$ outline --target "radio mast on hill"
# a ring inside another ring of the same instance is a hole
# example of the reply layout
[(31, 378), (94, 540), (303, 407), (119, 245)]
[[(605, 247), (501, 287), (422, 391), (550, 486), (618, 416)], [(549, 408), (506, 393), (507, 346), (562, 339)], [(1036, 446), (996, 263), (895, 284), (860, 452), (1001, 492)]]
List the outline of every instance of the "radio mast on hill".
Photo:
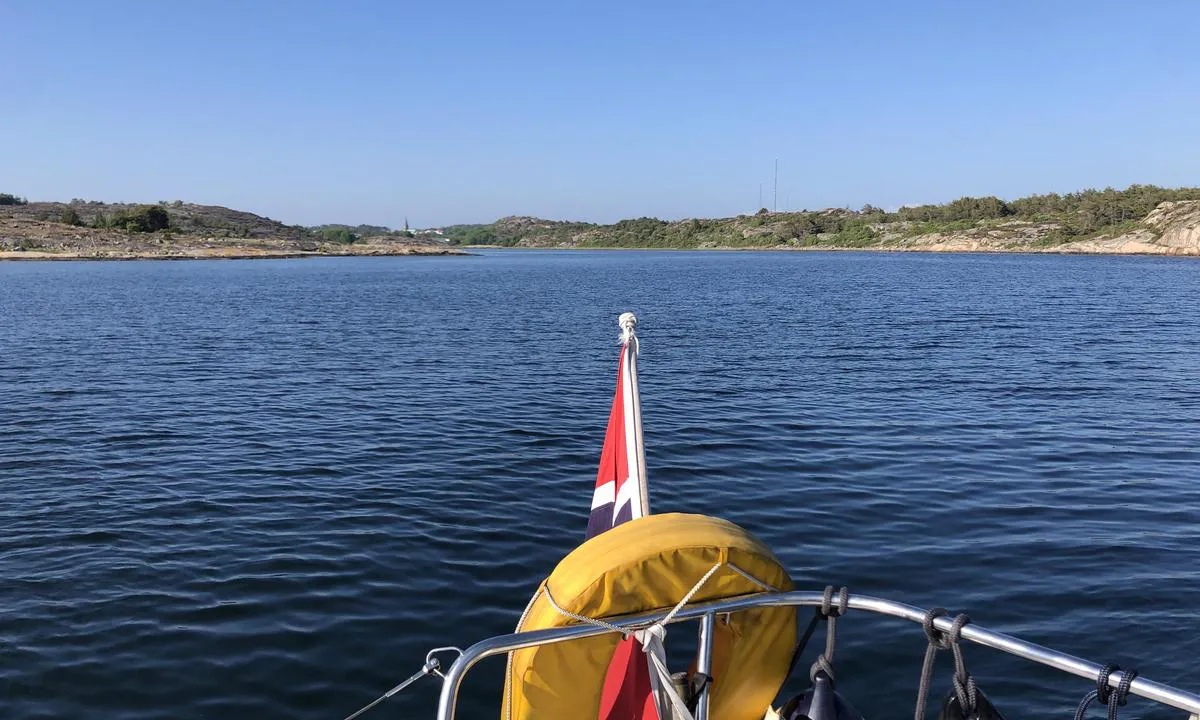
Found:
[(778, 212), (778, 175), (779, 163), (778, 159), (775, 159), (774, 182), (774, 188), (773, 211)]

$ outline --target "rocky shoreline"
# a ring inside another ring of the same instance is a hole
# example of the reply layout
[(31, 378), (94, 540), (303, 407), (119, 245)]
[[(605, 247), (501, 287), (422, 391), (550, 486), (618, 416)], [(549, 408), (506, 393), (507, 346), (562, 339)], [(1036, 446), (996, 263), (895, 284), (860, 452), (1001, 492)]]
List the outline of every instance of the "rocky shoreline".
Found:
[(565, 251), (680, 252), (717, 252), (858, 253), (923, 253), (964, 254), (1024, 254), (1090, 256), (1121, 256), (1200, 257), (1200, 251), (1188, 248), (1174, 249), (1153, 245), (1143, 247), (1132, 243), (1126, 243), (1116, 249), (1106, 247), (1068, 248), (1063, 246), (1045, 247), (1022, 247), (1018, 246), (992, 247), (981, 246), (964, 239), (960, 242), (955, 242), (926, 246), (886, 245), (856, 246), (802, 246), (784, 245), (738, 246), (712, 246), (701, 248), (605, 247), (553, 246), (523, 246), (479, 245), (461, 246), (467, 250), (499, 250), (503, 251), (524, 250)]
[[(84, 203), (28, 203), (0, 205), (0, 260), (147, 260), (254, 259), (361, 256), (462, 255), (471, 247), (570, 249), (650, 249), (1013, 253), (1200, 257), (1200, 200), (1162, 201), (1140, 220), (1123, 220), (1084, 237), (1063, 237), (1063, 221), (1006, 217), (940, 225), (908, 221), (872, 222), (861, 212), (834, 209), (813, 213), (769, 213), (714, 220), (662, 221), (643, 219), (602, 226), (519, 217), (505, 218), (489, 226), (462, 226), (446, 229), (447, 242), (441, 230), (408, 232), (362, 225), (352, 231), (345, 226), (299, 227), (229, 208), (179, 203), (151, 205)], [(809, 231), (805, 226), (857, 227), (856, 233)], [(463, 242), (474, 237), (502, 240), (496, 244)]]
[[(318, 230), (288, 225), (250, 213), (220, 207), (179, 203), (151, 205), (106, 204), (77, 201), (70, 203), (29, 203), (0, 205), (0, 261), (161, 260), (270, 259), (318, 257), (456, 255), (469, 254), (436, 239), (402, 231), (390, 231), (385, 228), (368, 237), (344, 234), (350, 241), (333, 241)], [(146, 221), (159, 223), (152, 229), (145, 227)]]
[(311, 252), (246, 248), (228, 248), (212, 250), (205, 248), (164, 252), (129, 252), (118, 250), (100, 250), (86, 252), (0, 251), (0, 261), (127, 261), (150, 260), (226, 260), (315, 258), (320, 257), (373, 257), (470, 255), (470, 253), (460, 250), (442, 247), (390, 247), (356, 248), (352, 251), (336, 250)]

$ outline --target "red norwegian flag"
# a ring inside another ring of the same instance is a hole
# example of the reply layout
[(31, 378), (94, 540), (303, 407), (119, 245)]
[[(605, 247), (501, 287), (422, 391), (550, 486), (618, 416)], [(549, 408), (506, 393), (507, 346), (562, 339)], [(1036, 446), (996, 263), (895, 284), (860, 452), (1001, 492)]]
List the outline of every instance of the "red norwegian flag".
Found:
[(605, 677), (602, 693), (598, 720), (660, 720), (654, 699), (649, 671), (648, 659), (642, 646), (634, 637), (630, 636), (621, 640), (615, 650)]
[[(637, 354), (636, 317), (631, 313), (623, 313), (618, 321), (623, 333), (616, 388), (598, 470), (587, 531), (587, 539), (596, 536), (624, 522), (649, 514), (636, 367)], [(613, 654), (604, 681), (598, 720), (659, 720), (660, 716), (655, 704), (647, 656), (639, 641), (631, 636), (621, 640)]]
[(637, 354), (636, 317), (631, 313), (624, 313), (619, 320), (623, 333), (616, 390), (611, 409), (591, 506), (586, 537), (591, 538), (623, 522), (649, 514), (636, 369)]

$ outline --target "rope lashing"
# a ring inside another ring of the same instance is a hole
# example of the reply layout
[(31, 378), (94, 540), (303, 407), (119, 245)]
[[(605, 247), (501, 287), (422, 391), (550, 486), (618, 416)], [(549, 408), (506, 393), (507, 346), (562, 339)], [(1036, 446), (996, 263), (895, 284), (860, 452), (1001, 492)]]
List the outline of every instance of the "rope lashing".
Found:
[[(655, 671), (658, 681), (657, 694), (664, 696), (673, 709), (676, 717), (682, 720), (695, 720), (686, 702), (675, 690), (670, 671), (666, 665), (666, 652), (665, 648), (666, 626), (691, 600), (694, 596), (724, 564), (719, 561), (709, 569), (662, 619), (646, 628), (633, 634), (642, 645), (651, 667)], [(666, 708), (659, 707), (660, 716)]]
[(1134, 669), (1122, 672), (1117, 688), (1113, 690), (1109, 684), (1110, 676), (1115, 672), (1121, 672), (1121, 666), (1114, 664), (1106, 664), (1101, 670), (1098, 676), (1096, 689), (1091, 691), (1082, 699), (1075, 713), (1075, 720), (1083, 720), (1088, 709), (1094, 700), (1098, 700), (1103, 705), (1108, 705), (1108, 720), (1116, 720), (1119, 707), (1125, 705), (1133, 680), (1138, 676), (1138, 671)]
[(607, 629), (620, 634), (625, 637), (631, 634), (631, 631), (599, 619), (571, 612), (561, 607), (555, 600), (552, 595), (548, 586), (543, 586), (543, 592), (551, 607), (560, 614), (581, 623), (588, 624)]
[(620, 315), (618, 319), (618, 325), (621, 329), (622, 333), (619, 341), (621, 344), (632, 342), (635, 354), (640, 354), (640, 342), (636, 335), (636, 328), (638, 321), (636, 315), (631, 312), (625, 312)]
[[(718, 562), (707, 571), (662, 619), (641, 629), (635, 630), (620, 627), (602, 620), (571, 612), (560, 606), (553, 597), (548, 586), (544, 584), (541, 589), (551, 607), (560, 614), (575, 621), (600, 627), (627, 637), (632, 635), (641, 643), (653, 672), (652, 685), (656, 685), (655, 694), (664, 696), (675, 712), (675, 717), (684, 720), (694, 720), (683, 698), (675, 691), (669, 670), (666, 665), (665, 639), (667, 626), (719, 569), (728, 567), (741, 576), (764, 588), (771, 588), (771, 586), (724, 562)], [(844, 612), (848, 599), (843, 588), (839, 613)], [(832, 588), (827, 588), (827, 605), (832, 604)], [(511, 673), (511, 659), (507, 673)], [(828, 655), (833, 656), (831, 648)]]
[(654, 624), (664, 627), (671, 622), (678, 613), (681, 610), (690, 602), (692, 598), (722, 566), (724, 563), (718, 562), (711, 567), (700, 579), (662, 619)]
[(953, 651), (956, 666), (954, 688), (961, 709), (969, 716), (975, 709), (977, 702), (977, 689), (974, 681), (966, 670), (959, 645), (962, 627), (970, 622), (970, 617), (963, 613), (955, 617), (951, 630), (947, 634), (936, 629), (934, 622), (938, 617), (949, 615), (945, 608), (935, 607), (928, 611), (922, 621), (922, 626), (928, 639), (928, 643), (923, 662), (914, 716), (914, 720), (923, 720), (925, 715), (929, 689), (936, 657), (939, 651), (949, 649)]
[[(799, 660), (822, 618), (827, 620), (835, 611), (832, 604), (834, 590), (833, 586), (827, 586), (822, 601), (822, 605), (814, 608), (814, 614), (797, 643), (789, 663), (787, 678), (792, 675)], [(838, 606), (836, 610), (838, 616), (845, 614), (848, 604), (848, 589), (844, 587), (838, 591), (839, 597)], [(830, 652), (827, 662), (831, 660), (832, 655)], [(827, 650), (829, 644), (827, 639)], [(836, 625), (833, 630), (836, 632)]]
[(818, 672), (823, 672), (832, 680), (836, 679), (832, 664), (836, 642), (837, 619), (847, 612), (849, 597), (848, 588), (842, 586), (838, 591), (838, 599), (836, 607), (833, 603), (834, 586), (826, 586), (821, 605), (817, 610), (814, 621), (824, 617), (827, 621), (826, 646), (825, 650), (816, 660), (810, 669), (810, 680), (815, 681)]
[(1102, 704), (1107, 705), (1110, 697), (1109, 677), (1112, 673), (1120, 670), (1120, 666), (1111, 663), (1103, 666), (1098, 676), (1096, 688), (1084, 696), (1077, 708), (1075, 715), (1075, 720), (1082, 720), (1091, 704), (1094, 700), (1099, 699)]
[(978, 707), (978, 692), (976, 682), (966, 669), (961, 647), (961, 629), (971, 621), (966, 614), (960, 614), (955, 618), (948, 638), (955, 663), (955, 672), (953, 678), (953, 687), (960, 707), (966, 717), (972, 715)]
[(923, 618), (922, 625), (928, 641), (922, 667), (914, 716), (914, 720), (923, 720), (925, 714), (929, 688), (936, 653), (942, 648), (946, 637), (935, 628), (934, 621), (937, 617), (945, 616), (949, 612), (944, 608), (936, 607), (930, 609)]
[(602, 620), (571, 612), (561, 607), (554, 599), (548, 586), (543, 585), (543, 591), (551, 607), (560, 614), (576, 621), (604, 628), (627, 637), (632, 634), (642, 646), (655, 676), (652, 680), (656, 695), (662, 694), (673, 709), (676, 717), (685, 720), (695, 720), (686, 705), (686, 701), (675, 691), (669, 670), (665, 663), (665, 646), (666, 627), (694, 596), (724, 564), (719, 561), (709, 569), (662, 619), (640, 630), (630, 631)]

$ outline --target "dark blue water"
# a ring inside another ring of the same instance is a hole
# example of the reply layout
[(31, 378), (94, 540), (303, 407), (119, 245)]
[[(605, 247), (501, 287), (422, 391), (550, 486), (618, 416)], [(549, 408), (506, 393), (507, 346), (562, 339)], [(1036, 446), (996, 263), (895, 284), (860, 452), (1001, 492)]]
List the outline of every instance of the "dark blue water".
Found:
[[(477, 257), (277, 261), (0, 264), (0, 718), (340, 718), (418, 668), (427, 649), (509, 631), (538, 581), (582, 538), (615, 371), (617, 313), (632, 309), (641, 316), (643, 404), (653, 509), (713, 513), (745, 525), (775, 548), (803, 588), (846, 583), (852, 590), (970, 612), (975, 621), (1093, 659), (1138, 666), (1146, 677), (1200, 689), (1200, 449), (1200, 263), (1142, 258), (853, 254), (508, 252)], [(914, 625), (853, 615), (842, 624), (837, 662), (841, 688), (874, 718), (910, 714), (925, 639)], [(967, 661), (1008, 717), (1067, 717), (1088, 683), (969, 647)], [(491, 661), (466, 687), (463, 718), (496, 718), (500, 661)], [(431, 717), (437, 687), (428, 679), (377, 712), (376, 717)], [(1128, 716), (1153, 715), (1152, 705), (1134, 699)]]

